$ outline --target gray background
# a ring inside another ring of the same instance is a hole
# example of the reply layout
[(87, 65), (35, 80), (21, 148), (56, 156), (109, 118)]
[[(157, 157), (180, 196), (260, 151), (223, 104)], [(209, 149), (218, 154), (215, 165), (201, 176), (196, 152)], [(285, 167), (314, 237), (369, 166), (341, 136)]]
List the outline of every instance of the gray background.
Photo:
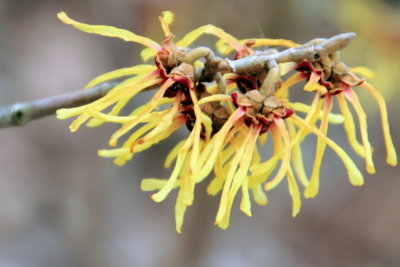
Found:
[[(345, 169), (334, 153), (327, 149), (322, 171), (321, 191), (316, 199), (304, 200), (300, 216), (291, 219), (291, 201), (284, 183), (269, 194), (270, 203), (265, 207), (253, 206), (253, 218), (248, 218), (234, 207), (230, 229), (223, 231), (213, 225), (219, 199), (206, 196), (204, 184), (197, 186), (195, 204), (188, 211), (182, 235), (176, 235), (173, 216), (175, 193), (160, 205), (151, 201), (149, 193), (140, 191), (140, 179), (144, 177), (167, 177), (169, 171), (161, 167), (169, 148), (188, 134), (182, 130), (167, 141), (139, 155), (124, 167), (114, 166), (111, 160), (97, 157), (96, 150), (106, 147), (108, 138), (116, 126), (108, 125), (94, 129), (84, 127), (72, 135), (68, 130), (68, 123), (51, 117), (38, 120), (20, 128), (0, 129), (0, 267), (95, 266), (292, 266), (400, 266), (400, 180), (399, 169), (385, 165), (385, 153), (376, 106), (371, 97), (361, 94), (368, 116), (370, 139), (375, 151), (376, 175), (365, 174), (365, 185), (360, 188), (352, 187), (347, 180)], [(359, 35), (351, 47), (344, 51), (342, 59), (350, 65), (365, 65), (378, 71), (378, 77), (371, 81), (382, 90), (388, 101), (393, 140), (399, 152), (399, 96), (398, 87), (400, 31), (399, 1), (298, 1), (294, 0), (268, 1), (185, 1), (129, 0), (99, 1), (0, 0), (0, 106), (19, 101), (27, 101), (80, 89), (94, 76), (113, 69), (138, 64), (140, 47), (118, 40), (85, 34), (59, 22), (56, 17), (57, 12), (66, 11), (71, 17), (83, 22), (117, 26), (160, 40), (162, 36), (157, 17), (162, 10), (170, 9), (176, 13), (176, 23), (171, 27), (178, 37), (195, 27), (210, 23), (219, 26), (239, 38), (259, 37), (284, 38), (304, 42), (315, 37), (327, 37), (341, 32), (356, 31)], [(330, 136), (348, 149), (342, 126), (330, 126)], [(304, 149), (306, 163), (311, 166), (315, 140), (310, 140)], [(354, 153), (347, 149), (361, 169), (365, 165)], [(142, 103), (146, 98), (138, 97), (134, 105)], [(208, 44), (212, 38), (203, 38), (203, 44)]]

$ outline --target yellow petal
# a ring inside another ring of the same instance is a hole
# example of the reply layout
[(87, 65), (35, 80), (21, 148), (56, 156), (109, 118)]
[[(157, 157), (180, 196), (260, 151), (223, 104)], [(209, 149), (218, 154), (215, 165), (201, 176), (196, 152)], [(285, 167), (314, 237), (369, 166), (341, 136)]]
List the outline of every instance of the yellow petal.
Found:
[(121, 155), (122, 154), (129, 153), (129, 149), (127, 148), (120, 148), (116, 149), (110, 149), (104, 150), (106, 149), (98, 150), (98, 155), (102, 157), (111, 158), (117, 157)]
[[(165, 186), (166, 182), (167, 184), (167, 179), (150, 178), (146, 178), (141, 180), (141, 190), (144, 191), (155, 191), (160, 189)], [(181, 182), (179, 179), (172, 188), (176, 188), (180, 186)]]
[[(130, 99), (128, 98), (118, 101), (117, 103), (108, 114), (112, 116), (116, 116), (122, 109), (122, 108), (126, 106)], [(106, 121), (99, 118), (93, 118), (85, 125), (88, 127), (97, 127), (101, 125)]]
[[(161, 135), (163, 133), (165, 133), (172, 124), (178, 120), (173, 120), (173, 119), (178, 112), (178, 108), (179, 108), (182, 95), (182, 94), (183, 93), (179, 92), (176, 97), (176, 101), (171, 108), (167, 109), (168, 112), (162, 118), (158, 123), (157, 126), (144, 136), (140, 138), (140, 139), (136, 141), (131, 143), (131, 150), (133, 151), (135, 146), (138, 144), (143, 144), (149, 140)], [(178, 124), (181, 125), (181, 123)]]
[[(228, 177), (224, 185), (224, 189), (221, 197), (221, 201), (216, 220), (216, 224), (223, 229), (226, 229), (229, 225), (229, 220), (232, 206), (237, 192), (247, 178), (247, 174), (252, 157), (257, 137), (259, 133), (260, 127), (256, 129), (253, 127), (249, 128), (248, 132), (238, 153), (236, 154), (234, 160), (238, 155), (240, 163), (240, 166), (238, 170), (231, 181), (227, 180), (231, 177)], [(250, 206), (251, 206), (248, 194), (248, 190), (247, 185), (245, 188), (247, 192), (244, 196), (244, 202), (242, 206), (241, 204), (241, 209), (246, 215), (251, 216)], [(243, 147), (244, 149), (243, 154), (241, 154)]]
[(180, 191), (177, 198), (175, 208), (175, 215), (176, 229), (177, 233), (181, 234), (182, 232), (182, 227), (184, 219), (184, 217), (187, 207), (183, 202), (183, 197), (181, 191)]
[(152, 199), (156, 202), (160, 202), (163, 201), (173, 188), (173, 186), (175, 183), (181, 171), (183, 166), (186, 159), (186, 155), (188, 154), (189, 150), (193, 143), (193, 133), (192, 131), (190, 135), (188, 138), (185, 142), (185, 143), (179, 151), (178, 154), (175, 166), (173, 171), (165, 186), (158, 192), (152, 195)]
[(354, 163), (344, 150), (340, 147), (333, 141), (327, 137), (320, 131), (314, 127), (310, 125), (304, 120), (294, 114), (291, 117), (296, 124), (300, 127), (304, 127), (319, 137), (329, 146), (335, 151), (344, 164), (347, 170), (349, 177), (351, 183), (356, 186), (361, 186), (364, 182), (362, 174)]
[(365, 67), (359, 66), (357, 67), (350, 68), (350, 71), (354, 73), (356, 73), (362, 75), (367, 78), (373, 78), (377, 75), (370, 69)]
[(197, 173), (199, 168), (200, 168), (198, 160), (200, 151), (200, 144), (202, 125), (202, 116), (203, 116), (202, 112), (198, 103), (197, 97), (194, 91), (195, 90), (189, 89), (190, 95), (193, 102), (194, 113), (196, 118), (195, 124), (192, 130), (194, 138), (193, 143), (192, 152), (191, 156), (190, 161), (191, 172), (196, 173)]
[[(322, 139), (323, 138), (318, 137), (314, 163), (312, 172), (311, 177), (306, 188), (305, 189), (304, 194), (305, 198), (314, 198), (318, 194), (319, 190), (320, 168), (321, 168), (322, 160), (324, 155), (326, 144)], [(323, 135), (326, 135), (328, 128), (328, 115), (331, 111), (332, 107), (332, 97), (329, 93), (328, 95), (326, 95), (323, 113), (323, 116), (321, 120), (321, 124), (319, 130)]]
[(288, 89), (295, 84), (305, 79), (306, 77), (303, 73), (299, 72), (297, 72), (284, 81), (280, 88), (277, 90), (276, 95), (279, 99), (283, 99), (287, 98), (288, 94)]
[(174, 147), (169, 153), (166, 158), (165, 162), (164, 163), (164, 168), (169, 168), (177, 156), (180, 149), (181, 149), (185, 142), (185, 140), (182, 140), (174, 146)]
[(245, 214), (250, 217), (252, 217), (251, 208), (251, 203), (249, 194), (248, 183), (248, 179), (244, 179), (243, 183), (242, 184), (242, 199), (240, 205), (240, 210)]
[(144, 116), (150, 112), (158, 105), (167, 89), (175, 82), (171, 79), (168, 79), (161, 87), (153, 97), (149, 103), (143, 111), (134, 118), (129, 122), (125, 124), (112, 135), (110, 139), (109, 144), (110, 146), (114, 146), (116, 145), (119, 138), (126, 133), (140, 122)]
[(133, 67), (123, 68), (111, 71), (98, 76), (90, 81), (83, 89), (87, 89), (94, 86), (104, 82), (110, 80), (123, 77), (125, 76), (141, 74), (145, 73), (149, 73), (155, 70), (157, 68), (153, 65), (146, 65), (142, 64), (144, 65), (137, 65)]
[(359, 125), (360, 129), (361, 137), (365, 152), (366, 168), (369, 174), (370, 173), (375, 173), (375, 169), (374, 164), (372, 158), (372, 149), (368, 138), (367, 123), (365, 111), (363, 109), (357, 95), (354, 92), (350, 87), (348, 90), (344, 91), (346, 97), (350, 102), (353, 106), (358, 116), (360, 127)]
[(151, 48), (144, 48), (140, 53), (140, 55), (143, 61), (145, 62), (149, 60), (150, 58), (154, 58), (157, 52), (157, 51)]
[(60, 20), (67, 24), (71, 25), (80, 30), (89, 33), (97, 34), (109, 37), (114, 37), (122, 39), (129, 42), (135, 42), (151, 48), (156, 50), (161, 49), (161, 46), (152, 40), (148, 38), (141, 36), (135, 34), (127, 30), (121, 29), (115, 27), (102, 25), (91, 25), (78, 22), (68, 17), (65, 12), (59, 12), (57, 15)]
[[(300, 143), (296, 143), (293, 145), (292, 152), (292, 161), (294, 169), (299, 179), (303, 186), (307, 186), (308, 182), (308, 179), (306, 173), (304, 169), (304, 165), (302, 155), (301, 146), (300, 148)], [(294, 138), (296, 134), (295, 127), (291, 119), (286, 119), (291, 139), (292, 138)]]
[[(249, 138), (250, 139), (253, 128), (250, 128), (248, 133), (243, 141), (240, 145), (239, 150), (235, 154), (231, 162), (230, 161), (230, 166), (226, 175), (225, 180), (224, 186), (222, 191), (220, 203), (216, 218), (215, 224), (220, 225), (225, 216), (229, 217), (230, 211), (229, 204), (229, 198), (232, 194), (231, 187), (235, 177), (237, 176), (236, 172), (243, 155), (246, 149)], [(240, 174), (240, 178), (244, 177), (242, 171)], [(227, 223), (225, 217), (225, 224)]]
[(259, 184), (252, 189), (252, 190), (254, 201), (259, 205), (267, 205), (268, 201), (267, 195), (266, 194), (263, 190), (261, 184)]
[(394, 147), (390, 133), (388, 118), (387, 114), (387, 110), (385, 102), (381, 94), (370, 84), (366, 82), (365, 82), (360, 86), (362, 87), (371, 93), (376, 100), (378, 104), (380, 112), (382, 125), (383, 134), (387, 152), (387, 156), (386, 160), (387, 164), (391, 165), (392, 166), (396, 166), (397, 164), (397, 156), (396, 151)]
[(289, 192), (292, 198), (292, 217), (296, 217), (300, 210), (301, 206), (301, 201), (300, 192), (294, 176), (293, 173), (293, 172), (289, 166), (288, 170), (287, 175), (288, 186)]
[(204, 149), (200, 158), (200, 162), (205, 163), (197, 175), (196, 180), (198, 182), (202, 181), (211, 171), (214, 165), (217, 156), (221, 149), (227, 135), (230, 131), (232, 127), (235, 123), (237, 121), (244, 115), (244, 111), (238, 108), (228, 119), (224, 124), (222, 128), (218, 132), (218, 133), (213, 136), (212, 140), (208, 143)]
[[(308, 113), (311, 108), (310, 106), (299, 102), (289, 102), (288, 105), (290, 108), (295, 110), (296, 111), (304, 113)], [(343, 116), (339, 114), (329, 113), (328, 116), (328, 122), (332, 124), (340, 124), (344, 122), (344, 118)], [(323, 113), (321, 110), (318, 117), (318, 119), (321, 119), (323, 114)]]
[(198, 105), (200, 105), (211, 102), (229, 101), (233, 100), (232, 99), (231, 96), (223, 94), (213, 94), (215, 95), (208, 96), (203, 98), (198, 101)]
[(275, 130), (275, 127), (271, 127), (271, 133), (277, 135), (279, 131), (279, 133), (282, 137), (282, 138), (284, 145), (284, 151), (285, 151), (283, 156), (281, 165), (278, 171), (275, 176), (269, 181), (264, 184), (264, 189), (267, 190), (271, 190), (271, 189), (276, 187), (282, 180), (284, 178), (290, 163), (291, 150), (290, 147), (290, 139), (289, 134), (286, 128), (285, 124), (281, 118), (278, 117), (274, 119), (274, 123), (273, 126), (277, 125), (276, 126), (278, 131)]
[(235, 49), (238, 51), (242, 49), (243, 47), (236, 38), (217, 27), (209, 24), (198, 28), (185, 35), (181, 40), (176, 43), (177, 48), (178, 47), (187, 47), (202, 35), (205, 34), (210, 34), (215, 36), (223, 40), (228, 43)]
[(344, 117), (344, 125), (348, 140), (350, 144), (356, 153), (360, 156), (364, 158), (365, 156), (365, 150), (363, 146), (359, 143), (356, 136), (355, 127), (353, 116), (344, 98), (344, 94), (339, 94), (338, 93), (337, 98), (339, 105), (340, 110)]
[(164, 32), (165, 36), (171, 35), (171, 34), (170, 30), (169, 25), (173, 23), (174, 17), (174, 13), (173, 13), (170, 11), (163, 11), (162, 14), (163, 15), (159, 17), (159, 19), (161, 23), (162, 28)]
[(304, 88), (305, 91), (313, 92), (316, 91), (320, 92), (321, 94), (325, 94), (327, 91), (326, 87), (318, 83), (321, 77), (321, 74), (317, 72), (313, 71), (315, 72), (312, 72), (309, 80), (306, 84)]

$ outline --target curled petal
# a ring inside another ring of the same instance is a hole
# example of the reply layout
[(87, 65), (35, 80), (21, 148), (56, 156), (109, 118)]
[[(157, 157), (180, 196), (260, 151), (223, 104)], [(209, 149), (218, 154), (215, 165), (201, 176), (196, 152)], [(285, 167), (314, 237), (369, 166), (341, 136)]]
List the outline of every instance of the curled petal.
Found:
[(67, 24), (71, 25), (80, 30), (88, 33), (97, 34), (110, 37), (114, 37), (122, 39), (129, 42), (135, 42), (151, 48), (157, 50), (161, 49), (161, 46), (152, 40), (148, 38), (141, 36), (135, 34), (127, 30), (121, 29), (115, 27), (102, 25), (91, 25), (78, 22), (68, 17), (65, 12), (59, 12), (57, 15), (60, 20)]

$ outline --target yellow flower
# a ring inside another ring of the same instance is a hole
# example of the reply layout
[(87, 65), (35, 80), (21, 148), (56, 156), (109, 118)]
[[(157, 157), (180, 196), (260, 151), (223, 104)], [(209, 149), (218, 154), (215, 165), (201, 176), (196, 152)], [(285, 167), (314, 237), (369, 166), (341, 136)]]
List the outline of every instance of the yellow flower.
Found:
[[(139, 43), (146, 46), (155, 57), (156, 65), (139, 65), (132, 67), (115, 70), (101, 75), (92, 80), (85, 88), (88, 88), (109, 80), (128, 76), (132, 76), (116, 86), (103, 97), (89, 104), (77, 108), (61, 109), (57, 111), (58, 118), (63, 119), (78, 116), (70, 125), (70, 130), (74, 132), (84, 123), (89, 120), (86, 126), (93, 127), (98, 126), (105, 122), (121, 124), (121, 128), (112, 135), (109, 142), (109, 146), (116, 146), (119, 139), (141, 123), (145, 124), (131, 135), (125, 143), (119, 148), (111, 150), (100, 150), (99, 155), (107, 157), (116, 157), (115, 163), (121, 165), (132, 158), (133, 154), (148, 148), (166, 138), (182, 124), (186, 122), (184, 116), (180, 115), (182, 111), (181, 102), (192, 102), (196, 116), (200, 119), (202, 116), (196, 103), (197, 97), (194, 91), (194, 66), (184, 63), (179, 63), (176, 59), (176, 55), (184, 52), (184, 48), (204, 33), (209, 33), (228, 40), (233, 45), (240, 46), (234, 38), (212, 25), (207, 25), (188, 34), (175, 45), (172, 41), (173, 37), (168, 26), (173, 22), (173, 14), (166, 10), (160, 18), (161, 24), (166, 36), (161, 45), (146, 37), (137, 35), (129, 31), (109, 26), (84, 24), (70, 19), (63, 11), (57, 15), (64, 23), (69, 24), (84, 32), (119, 38), (129, 42)], [(137, 108), (127, 116), (118, 115), (127, 103), (131, 99), (139, 93), (156, 87), (160, 87), (150, 102)], [(172, 102), (170, 107), (162, 111), (158, 111), (159, 107)], [(109, 107), (113, 107), (108, 113), (102, 112)]]
[[(84, 24), (70, 19), (64, 12), (57, 15), (64, 22), (82, 31), (121, 39), (147, 46), (141, 53), (143, 61), (153, 57), (156, 65), (144, 64), (116, 70), (103, 74), (90, 81), (85, 89), (106, 81), (124, 77), (128, 77), (112, 89), (103, 97), (89, 104), (75, 108), (57, 110), (57, 116), (61, 119), (77, 117), (70, 125), (70, 131), (76, 131), (83, 123), (92, 128), (108, 122), (122, 125), (110, 138), (109, 145), (115, 147), (122, 136), (131, 134), (119, 148), (98, 150), (100, 156), (114, 158), (115, 164), (123, 165), (136, 154), (169, 137), (173, 132), (185, 124), (190, 133), (188, 137), (177, 144), (167, 156), (164, 167), (169, 168), (174, 164), (171, 174), (167, 179), (147, 178), (142, 180), (141, 187), (142, 191), (157, 191), (150, 197), (157, 202), (163, 201), (174, 189), (178, 189), (175, 209), (176, 231), (181, 234), (186, 209), (193, 204), (195, 186), (214, 173), (207, 188), (208, 195), (222, 194), (215, 222), (220, 228), (225, 229), (229, 226), (231, 208), (240, 189), (242, 194), (240, 208), (246, 215), (251, 216), (251, 195), (257, 204), (265, 206), (268, 202), (266, 192), (275, 188), (286, 179), (289, 193), (292, 199), (292, 217), (300, 213), (301, 197), (298, 181), (305, 189), (304, 194), (306, 198), (314, 197), (319, 191), (319, 174), (326, 146), (334, 150), (346, 167), (350, 182), (358, 186), (363, 184), (363, 176), (346, 152), (327, 136), (329, 123), (338, 124), (343, 123), (351, 145), (358, 154), (365, 159), (368, 173), (376, 172), (372, 161), (372, 148), (369, 142), (365, 112), (351, 86), (360, 86), (370, 92), (377, 100), (381, 111), (382, 125), (388, 153), (387, 163), (397, 165), (396, 153), (390, 136), (385, 103), (378, 91), (365, 81), (358, 78), (344, 64), (337, 61), (337, 54), (315, 55), (314, 62), (307, 58), (299, 61), (278, 63), (274, 60), (270, 60), (258, 70), (237, 73), (226, 58), (224, 72), (214, 71), (223, 60), (215, 57), (210, 49), (202, 47), (193, 49), (187, 47), (203, 34), (211, 34), (218, 38), (216, 45), (219, 52), (226, 55), (235, 49), (234, 60), (246, 60), (246, 57), (269, 56), (278, 53), (274, 48), (256, 52), (254, 48), (265, 45), (293, 47), (297, 49), (300, 45), (285, 39), (249, 39), (239, 40), (213, 25), (202, 26), (189, 33), (176, 43), (170, 29), (173, 18), (172, 12), (165, 11), (159, 19), (165, 36), (161, 44), (128, 31), (108, 26)], [(311, 133), (317, 136), (316, 154), (310, 180), (307, 176), (302, 157), (301, 143)], [(303, 89), (314, 94), (311, 105), (289, 101), (289, 89), (302, 80), (308, 80)], [(125, 117), (119, 114), (131, 99), (142, 91), (156, 89), (149, 102), (138, 107)], [(354, 121), (347, 102), (351, 104), (358, 116), (362, 143), (357, 142)], [(261, 156), (261, 150), (267, 143), (267, 136), (272, 138), (273, 155), (265, 161)], [(342, 114), (331, 114), (333, 99), (336, 94)], [(306, 48), (319, 42), (318, 38), (306, 44)], [(287, 79), (283, 77), (292, 70), (298, 71)], [(293, 112), (307, 114), (303, 118)], [(366, 72), (361, 67), (353, 71)], [(199, 58), (206, 58), (205, 64), (201, 62)], [(320, 120), (319, 127), (314, 126)]]
[[(328, 122), (327, 117), (332, 108), (332, 97), (336, 96), (341, 112), (344, 118), (344, 126), (347, 134), (348, 140), (354, 151), (361, 157), (365, 159), (367, 172), (371, 173), (375, 173), (375, 169), (372, 157), (373, 150), (368, 137), (366, 114), (362, 106), (356, 93), (351, 87), (358, 86), (370, 92), (377, 101), (381, 115), (382, 127), (387, 153), (387, 163), (393, 166), (397, 165), (397, 157), (391, 137), (388, 122), (386, 105), (382, 96), (374, 87), (364, 80), (359, 78), (347, 67), (342, 63), (337, 61), (336, 57), (326, 58), (311, 63), (307, 61), (303, 61), (296, 66), (299, 73), (292, 76), (294, 83), (304, 79), (308, 80), (304, 88), (305, 91), (312, 91), (320, 93), (322, 102), (324, 102), (323, 114), (324, 114), (319, 130), (326, 136), (328, 128)], [(318, 141), (315, 160), (312, 174), (308, 185), (305, 191), (305, 197), (310, 198), (314, 197), (318, 194), (319, 186), (319, 172), (325, 148), (321, 138)], [(357, 140), (355, 123), (347, 102), (351, 104), (355, 111), (359, 122), (359, 129), (361, 137), (361, 143)], [(367, 75), (371, 72), (365, 68), (355, 68), (354, 71)]]

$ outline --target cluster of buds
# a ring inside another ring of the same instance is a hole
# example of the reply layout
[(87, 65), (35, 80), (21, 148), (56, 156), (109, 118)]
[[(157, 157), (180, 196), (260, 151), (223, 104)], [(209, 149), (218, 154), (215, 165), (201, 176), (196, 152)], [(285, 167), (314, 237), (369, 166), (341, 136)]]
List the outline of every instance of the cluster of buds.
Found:
[[(331, 147), (345, 164), (351, 184), (359, 186), (363, 184), (363, 175), (346, 152), (328, 137), (328, 123), (343, 124), (351, 146), (359, 156), (365, 159), (367, 172), (375, 173), (372, 157), (373, 150), (368, 139), (366, 115), (353, 88), (357, 86), (371, 93), (378, 103), (381, 113), (382, 125), (387, 152), (387, 164), (397, 165), (396, 153), (390, 136), (385, 103), (379, 92), (362, 78), (357, 77), (354, 73), (364, 75), (370, 73), (363, 68), (349, 68), (339, 60), (339, 51), (345, 47), (356, 34), (351, 33), (341, 34), (328, 39), (316, 39), (302, 45), (283, 39), (251, 39), (239, 40), (213, 25), (207, 25), (190, 32), (176, 43), (169, 27), (173, 20), (173, 14), (167, 11), (159, 18), (166, 37), (161, 44), (127, 31), (108, 26), (82, 24), (71, 19), (64, 13), (59, 13), (60, 20), (83, 31), (118, 38), (148, 46), (141, 53), (144, 62), (153, 57), (155, 64), (143, 64), (106, 73), (92, 80), (86, 87), (90, 87), (108, 80), (127, 77), (100, 99), (81, 107), (57, 110), (58, 118), (78, 117), (71, 123), (70, 130), (75, 131), (85, 122), (91, 128), (106, 122), (122, 125), (110, 138), (109, 145), (116, 147), (121, 136), (131, 133), (119, 148), (98, 150), (100, 156), (114, 158), (116, 164), (123, 165), (137, 153), (146, 149), (169, 137), (172, 133), (185, 124), (189, 131), (188, 137), (177, 144), (167, 156), (164, 166), (169, 167), (174, 163), (173, 171), (168, 179), (147, 178), (142, 180), (142, 191), (153, 191), (152, 200), (162, 202), (174, 188), (179, 188), (175, 210), (177, 231), (181, 232), (184, 215), (188, 206), (193, 205), (195, 184), (210, 179), (207, 191), (210, 195), (222, 194), (215, 222), (219, 227), (226, 229), (229, 225), (231, 208), (240, 189), (242, 194), (240, 209), (251, 217), (251, 191), (253, 200), (262, 206), (268, 203), (266, 192), (275, 188), (286, 178), (293, 205), (292, 215), (297, 216), (301, 206), (300, 183), (304, 190), (304, 197), (311, 198), (317, 195), (319, 188), (319, 174), (326, 146)], [(316, 154), (310, 178), (302, 160), (301, 143), (311, 133), (317, 136)], [(131, 98), (141, 91), (156, 90), (149, 102), (132, 111), (127, 115), (119, 115)], [(189, 48), (191, 44), (203, 34), (211, 34), (218, 38), (216, 47), (221, 56), (216, 56), (212, 49), (205, 47)], [(312, 97), (310, 104), (290, 102), (289, 90), (303, 90)], [(263, 160), (260, 151), (269, 147), (265, 146), (268, 134), (272, 139), (273, 156)], [(357, 139), (355, 123), (348, 102), (353, 107), (358, 117), (361, 142)], [(333, 98), (338, 100), (341, 114), (331, 114)], [(293, 85), (305, 80), (303, 89)], [(306, 113), (303, 118), (297, 113)]]

